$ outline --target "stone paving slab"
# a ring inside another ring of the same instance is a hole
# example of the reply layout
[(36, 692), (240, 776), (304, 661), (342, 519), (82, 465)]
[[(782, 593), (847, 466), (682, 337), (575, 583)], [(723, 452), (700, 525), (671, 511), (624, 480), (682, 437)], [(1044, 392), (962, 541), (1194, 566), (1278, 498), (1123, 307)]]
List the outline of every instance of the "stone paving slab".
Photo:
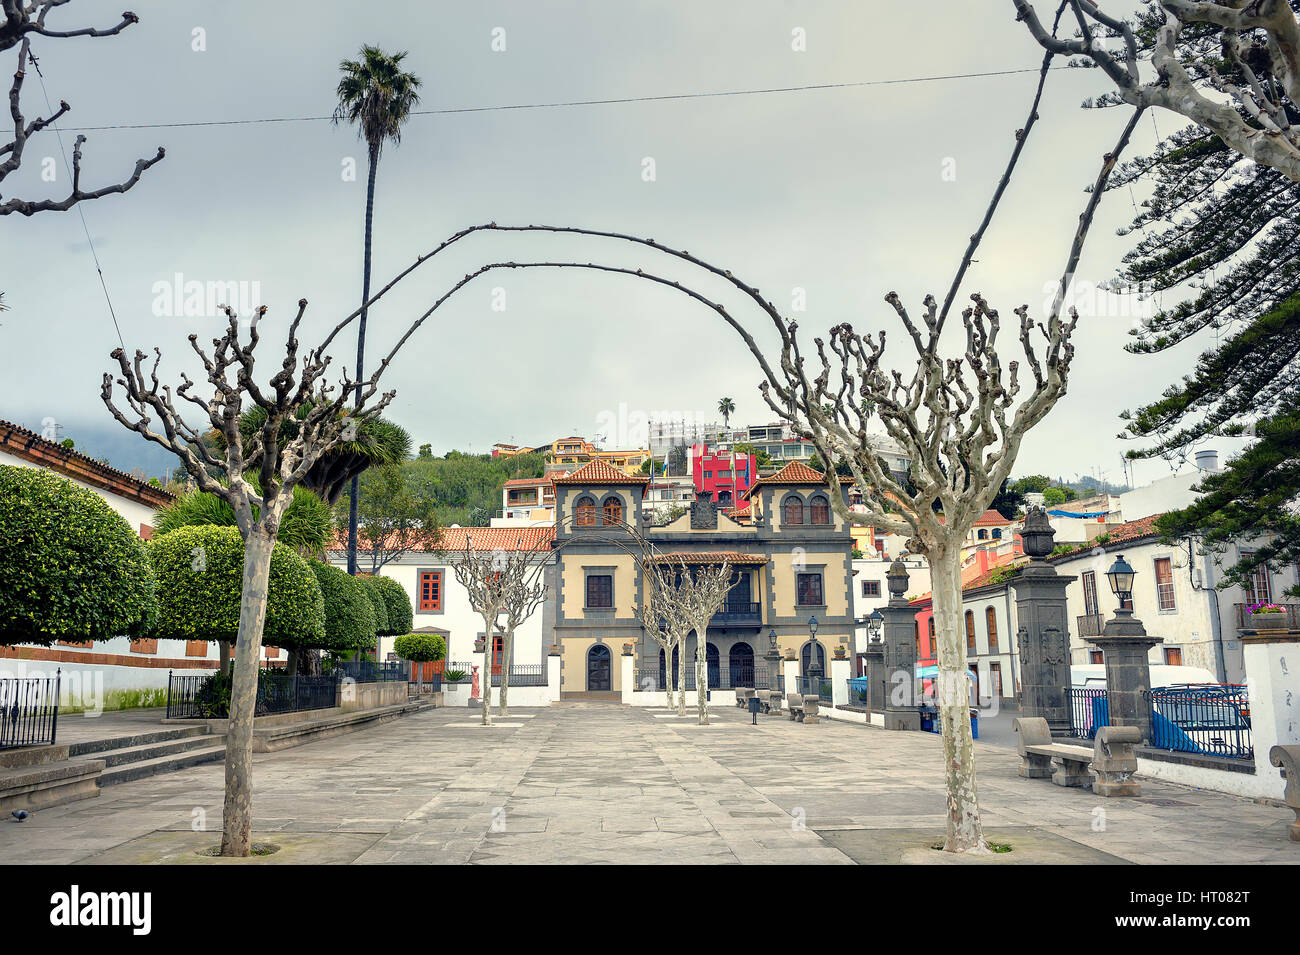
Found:
[[(511, 715), (487, 731), (463, 709), (429, 709), (366, 730), (254, 758), (256, 830), (286, 848), (258, 864), (280, 864), (314, 851), (322, 862), (449, 864), (558, 863), (687, 864), (843, 864), (867, 862), (946, 864), (954, 860), (927, 847), (941, 835), (946, 809), (939, 737), (829, 721), (811, 725), (765, 716), (753, 727), (748, 712), (716, 707), (708, 726), (614, 703), (581, 701)], [(1111, 799), (1018, 776), (1015, 751), (976, 742), (978, 781), (984, 818), (991, 837), (1012, 843), (1017, 851), (993, 858), (993, 864), (1154, 862), (1239, 864), (1300, 863), (1300, 844), (1287, 841), (1288, 810), (1147, 779), (1141, 799)], [(223, 767), (219, 762), (110, 787), (99, 798), (34, 813), (26, 823), (0, 823), (0, 863), (55, 863), (123, 861), (194, 862), (192, 847), (215, 841), (221, 817)]]

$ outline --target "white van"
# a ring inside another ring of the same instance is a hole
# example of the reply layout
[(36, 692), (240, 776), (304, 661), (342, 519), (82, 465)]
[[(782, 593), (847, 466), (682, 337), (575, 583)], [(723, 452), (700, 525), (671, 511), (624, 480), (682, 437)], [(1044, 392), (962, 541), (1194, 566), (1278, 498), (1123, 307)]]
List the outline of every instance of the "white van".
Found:
[[(1216, 677), (1208, 670), (1200, 667), (1153, 664), (1150, 667), (1151, 687), (1156, 688), (1174, 685), (1193, 684), (1218, 684)], [(1102, 689), (1106, 686), (1105, 664), (1081, 664), (1071, 666), (1071, 682), (1073, 687)]]

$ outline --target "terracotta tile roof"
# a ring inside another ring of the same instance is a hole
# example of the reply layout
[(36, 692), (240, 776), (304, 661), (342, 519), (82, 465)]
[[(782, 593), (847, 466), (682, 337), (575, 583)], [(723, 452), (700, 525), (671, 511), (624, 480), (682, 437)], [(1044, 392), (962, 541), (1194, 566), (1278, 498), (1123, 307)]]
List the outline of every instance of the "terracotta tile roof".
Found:
[[(549, 525), (537, 527), (478, 527), (442, 528), (437, 544), (449, 551), (465, 550), (467, 539), (474, 550), (488, 551), (497, 550), (549, 550), (554, 537), (554, 526)], [(337, 534), (328, 549), (331, 553), (344, 551), (347, 545), (346, 532)], [(365, 549), (363, 540), (358, 540), (359, 551)], [(435, 548), (431, 547), (420, 550), (425, 553), (432, 552)]]
[(1112, 547), (1118, 544), (1158, 537), (1159, 533), (1155, 527), (1155, 522), (1163, 514), (1155, 514), (1138, 520), (1114, 526), (1107, 533), (1106, 540), (1099, 542), (1095, 539), (1087, 543), (1079, 544), (1074, 550), (1047, 558), (1053, 561), (1068, 560), (1102, 546)]
[[(761, 486), (826, 485), (826, 475), (799, 461), (792, 461), (773, 474), (756, 480), (744, 494), (747, 499)], [(840, 476), (840, 483), (852, 483), (852, 477)]]
[(768, 563), (768, 559), (765, 555), (726, 551), (721, 552), (671, 552), (658, 555), (655, 559), (657, 563), (719, 564), (725, 561), (731, 564), (762, 565)]
[(1009, 519), (1005, 518), (1000, 512), (995, 509), (990, 508), (983, 513), (974, 523), (975, 526), (995, 524), (1004, 525), (1012, 523)]
[(627, 475), (603, 460), (597, 459), (586, 464), (569, 474), (551, 479), (556, 484), (591, 484), (598, 485), (621, 484), (632, 484), (647, 485), (650, 480), (649, 475)]
[(1021, 567), (1028, 562), (1027, 558), (1016, 557), (1012, 560), (992, 567), (967, 582), (963, 583), (963, 592), (973, 590), (1006, 580), (1017, 575)]
[(14, 423), (0, 419), (0, 451), (122, 497), (134, 500), (155, 508), (167, 506), (175, 500), (172, 494), (110, 466), (95, 460), (81, 452), (66, 448)]
[(531, 487), (544, 486), (552, 483), (554, 479), (555, 475), (548, 474), (541, 477), (533, 478), (518, 478), (509, 480), (504, 483), (503, 487)]

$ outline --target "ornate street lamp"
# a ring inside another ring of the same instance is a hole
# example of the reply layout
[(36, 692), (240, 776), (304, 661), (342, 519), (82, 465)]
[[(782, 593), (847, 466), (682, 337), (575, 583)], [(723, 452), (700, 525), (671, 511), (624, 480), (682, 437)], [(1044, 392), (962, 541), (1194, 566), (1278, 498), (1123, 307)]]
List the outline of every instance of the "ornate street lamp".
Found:
[(818, 664), (817, 651), (819, 647), (816, 640), (816, 636), (819, 625), (815, 616), (809, 618), (808, 624), (810, 635), (808, 676), (813, 677), (820, 678), (822, 674), (822, 669)]
[(882, 639), (884, 616), (877, 608), (867, 618), (869, 641), (872, 643), (880, 643)]
[(1131, 612), (1131, 601), (1133, 589), (1133, 581), (1136, 573), (1121, 553), (1106, 574), (1113, 593), (1119, 598), (1121, 612)]

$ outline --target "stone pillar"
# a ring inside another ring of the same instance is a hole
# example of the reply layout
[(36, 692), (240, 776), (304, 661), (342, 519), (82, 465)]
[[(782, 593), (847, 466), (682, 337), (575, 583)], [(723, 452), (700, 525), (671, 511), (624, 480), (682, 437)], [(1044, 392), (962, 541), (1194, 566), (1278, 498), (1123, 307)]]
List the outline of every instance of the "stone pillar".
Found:
[(873, 713), (883, 713), (888, 697), (888, 679), (884, 664), (884, 654), (885, 648), (883, 642), (869, 643), (863, 652), (864, 660), (864, 674), (868, 685), (867, 709)]
[(782, 660), (781, 663), (784, 681), (784, 693), (787, 698), (790, 694), (798, 692), (798, 679), (800, 668), (800, 663), (798, 659), (792, 660)]
[(630, 645), (626, 645), (620, 658), (620, 679), (621, 703), (631, 705), (633, 701), (633, 695), (636, 689), (635, 680), (635, 661), (634, 648)]
[(920, 730), (920, 718), (915, 689), (916, 635), (915, 609), (911, 607), (905, 597), (908, 587), (908, 573), (901, 559), (896, 559), (891, 565), (886, 577), (890, 598), (887, 604), (879, 609), (884, 618), (883, 628), (883, 665), (885, 673), (884, 701), (885, 729)]
[(1045, 718), (1053, 737), (1069, 736), (1070, 724), (1069, 701), (1065, 690), (1071, 686), (1068, 618), (1066, 592), (1068, 584), (1076, 577), (1060, 575), (1045, 559), (1054, 548), (1054, 532), (1042, 507), (1030, 507), (1022, 533), (1023, 551), (1032, 559), (1011, 582), (1016, 598), (1018, 631), (1016, 635), (1019, 659), (1022, 716)]
[[(779, 691), (781, 687), (781, 679), (782, 673), (780, 652), (773, 644), (764, 656), (767, 670), (768, 686), (768, 691)], [(756, 691), (760, 688), (756, 687)]]
[(1150, 742), (1151, 736), (1150, 668), (1148, 655), (1151, 647), (1163, 642), (1162, 638), (1147, 634), (1143, 625), (1130, 610), (1120, 608), (1106, 624), (1101, 635), (1091, 641), (1103, 651), (1106, 677), (1109, 723), (1115, 726), (1133, 726), (1139, 729), (1143, 743)]
[[(1242, 632), (1243, 653), (1251, 715), (1251, 729), (1257, 779), (1275, 781), (1274, 798), (1282, 798), (1286, 784), (1277, 768), (1269, 762), (1272, 747), (1300, 745), (1300, 630), (1256, 630)], [(1300, 829), (1292, 829), (1293, 838)], [(1300, 814), (1295, 825), (1300, 826)]]
[(552, 702), (560, 701), (561, 683), (561, 659), (559, 646), (552, 646), (547, 659), (548, 698)]
[(851, 661), (847, 659), (831, 659), (830, 664), (830, 677), (832, 684), (832, 707), (843, 707), (849, 703), (849, 692), (848, 681), (851, 675)]

